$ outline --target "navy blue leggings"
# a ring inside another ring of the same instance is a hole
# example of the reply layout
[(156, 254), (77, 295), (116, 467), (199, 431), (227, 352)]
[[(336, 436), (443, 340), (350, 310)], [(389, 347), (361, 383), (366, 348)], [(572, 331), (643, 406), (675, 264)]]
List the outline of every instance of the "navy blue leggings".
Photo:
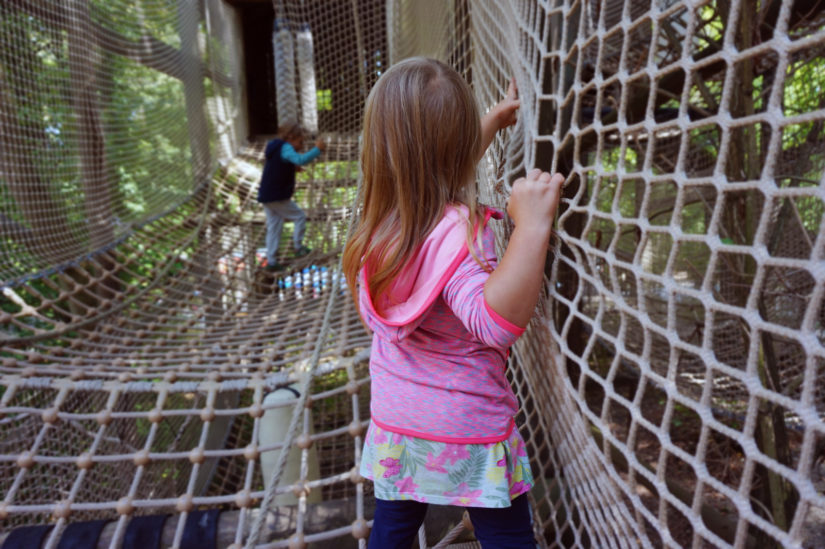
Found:
[[(488, 508), (466, 507), (473, 524), (476, 537), (484, 549), (536, 549), (536, 544), (533, 533), (527, 495), (523, 494), (513, 500), (510, 508)], [(427, 511), (428, 504), (412, 501), (389, 501), (377, 499), (373, 527), (369, 538), (368, 549), (410, 549)]]

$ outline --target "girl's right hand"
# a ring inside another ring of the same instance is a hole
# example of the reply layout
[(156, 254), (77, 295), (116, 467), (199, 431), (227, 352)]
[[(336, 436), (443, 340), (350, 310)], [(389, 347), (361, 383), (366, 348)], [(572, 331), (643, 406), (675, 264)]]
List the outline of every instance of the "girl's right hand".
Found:
[(544, 278), (546, 247), (549, 240), (564, 178), (561, 174), (553, 175), (534, 168), (525, 177), (516, 180), (513, 185), (507, 210), (515, 225), (503, 257), (497, 268), (492, 272), (485, 284), (484, 295), (488, 305), (503, 318), (519, 327), (525, 327), (534, 312)]
[(506, 210), (516, 226), (525, 229), (541, 232), (548, 232), (552, 227), (559, 201), (562, 185), (565, 179), (560, 173), (552, 174), (533, 168), (526, 177), (520, 178), (513, 183), (509, 201)]

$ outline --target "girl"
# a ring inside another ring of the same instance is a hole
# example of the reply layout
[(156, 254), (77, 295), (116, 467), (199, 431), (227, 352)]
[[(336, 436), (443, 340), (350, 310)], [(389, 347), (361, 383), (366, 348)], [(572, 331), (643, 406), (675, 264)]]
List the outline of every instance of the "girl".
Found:
[(522, 333), (535, 308), (543, 278), (544, 260), (563, 177), (534, 170), (514, 183), (507, 210), (516, 225), (501, 263), (497, 262), (489, 219), (502, 217), (495, 211), (477, 206), (474, 194), (475, 166), (497, 131), (514, 123), (519, 103), (514, 82), (503, 100), (481, 119), (471, 90), (456, 71), (435, 59), (413, 58), (394, 65), (377, 81), (366, 102), (361, 162), (364, 181), (364, 202), (360, 221), (344, 252), (344, 272), (366, 323), (374, 333), (371, 356), (371, 423), (365, 438), (360, 474), (374, 481), (377, 502), (369, 548), (409, 548), (430, 503), (466, 506), (483, 548), (535, 548), (526, 494), (533, 484), (523, 441), (513, 423), (519, 405), (504, 375), (508, 349)]

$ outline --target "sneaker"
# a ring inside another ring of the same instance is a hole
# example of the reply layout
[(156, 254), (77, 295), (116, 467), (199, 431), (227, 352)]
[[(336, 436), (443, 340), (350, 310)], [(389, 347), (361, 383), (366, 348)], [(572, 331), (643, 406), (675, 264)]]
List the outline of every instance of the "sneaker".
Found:
[(266, 265), (264, 268), (265, 271), (270, 272), (275, 272), (280, 271), (285, 269), (285, 265), (275, 262), (276, 263)]
[(305, 246), (301, 246), (299, 249), (295, 250), (295, 257), (302, 257), (308, 255), (312, 250), (309, 248)]

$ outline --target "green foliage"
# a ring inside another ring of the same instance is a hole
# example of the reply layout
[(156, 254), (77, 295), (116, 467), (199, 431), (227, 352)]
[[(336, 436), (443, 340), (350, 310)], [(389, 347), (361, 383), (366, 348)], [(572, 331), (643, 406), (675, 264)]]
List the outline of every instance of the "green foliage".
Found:
[[(8, 93), (1, 102), (11, 118), (12, 126), (2, 129), (11, 134), (17, 146), (16, 163), (25, 165), (30, 177), (55, 182), (55, 193), (66, 191), (67, 195), (77, 192), (77, 168), (65, 140), (65, 127), (71, 123), (68, 87), (69, 75), (65, 34), (50, 28), (33, 18), (13, 12), (0, 20), (0, 29), (8, 42), (4, 53), (0, 55), (0, 72), (4, 79), (3, 89)], [(22, 211), (7, 192), (0, 192), (0, 209), (16, 222), (27, 224)]]
[(707, 47), (717, 44), (721, 44), (724, 37), (725, 29), (725, 24), (721, 17), (717, 8), (717, 2), (715, 1), (699, 6), (698, 11), (700, 18), (695, 35), (694, 39), (697, 51), (701, 51)]
[(790, 115), (808, 112), (821, 108), (822, 97), (825, 92), (825, 57), (819, 56), (809, 60), (803, 59), (789, 65), (786, 72), (783, 101), (783, 110), (786, 115)]
[(92, 20), (107, 28), (114, 30), (124, 38), (137, 42), (150, 37), (168, 44), (176, 48), (180, 48), (180, 41), (177, 29), (177, 20), (178, 0), (154, 0), (150, 3), (146, 2), (134, 2), (130, 4), (121, 2), (112, 2), (108, 0), (90, 0), (90, 15)]
[(589, 193), (593, 198), (593, 204), (597, 210), (607, 213), (611, 213), (615, 194), (618, 183), (616, 176), (605, 176), (598, 179), (598, 185), (597, 187), (595, 178), (588, 177)]
[(718, 155), (719, 151), (720, 133), (718, 126), (714, 124), (689, 130), (689, 136), (691, 145), (694, 150), (702, 151), (711, 158), (715, 159)]
[(794, 200), (802, 222), (803, 227), (815, 238), (818, 233), (821, 226), (823, 217), (825, 214), (825, 206), (820, 198), (813, 196), (804, 196), (802, 197), (796, 197)]
[(638, 165), (638, 153), (630, 146), (625, 147), (623, 156), (621, 147), (617, 146), (609, 147), (606, 146), (601, 158), (602, 165), (606, 171), (617, 171), (630, 172), (635, 170)]
[(330, 111), (333, 109), (332, 102), (332, 89), (320, 89), (316, 91), (317, 101), (317, 110), (322, 111)]
[(358, 161), (327, 161), (325, 162), (316, 162), (306, 167), (303, 171), (298, 173), (296, 177), (297, 181), (304, 184), (309, 183), (315, 180), (322, 181), (347, 180), (356, 178), (358, 174)]
[(130, 219), (140, 219), (186, 196), (191, 190), (192, 186), (189, 145), (189, 137), (186, 131), (186, 114), (183, 87), (180, 81), (142, 66), (125, 58), (113, 57), (111, 61), (113, 90), (104, 112), (107, 127), (118, 130), (106, 133), (107, 159), (118, 177), (118, 187), (123, 205)]
[[(698, 85), (694, 83), (690, 89), (689, 102), (691, 106), (698, 107), (709, 110), (715, 109), (719, 105), (711, 105)], [(707, 93), (718, 102), (721, 97), (723, 87), (723, 83), (721, 79), (715, 79), (711, 80), (707, 80), (703, 82), (704, 92)], [(673, 98), (663, 105), (663, 107), (674, 108), (679, 109), (680, 103), (677, 99)]]
[[(89, 51), (82, 60), (96, 79), (95, 114), (99, 121), (105, 154), (102, 163), (113, 200), (112, 211), (118, 222), (140, 221), (165, 211), (193, 191), (183, 86), (179, 80), (121, 56), (100, 49)], [(63, 216), (54, 225), (68, 227), (70, 237), (80, 243), (85, 239), (86, 211), (85, 189), (80, 170), (82, 145), (89, 142), (90, 136), (82, 134), (73, 100), (77, 85), (73, 80), (69, 47), (72, 29), (60, 30), (51, 23), (9, 8), (0, 19), (0, 28), (6, 40), (6, 51), (0, 55), (0, 71), (4, 79), (3, 107), (11, 118), (11, 127), (5, 128), (12, 135), (18, 150), (16, 162), (25, 166), (26, 176), (49, 193), (54, 206), (49, 215)], [(153, 3), (150, 9), (138, 4), (124, 8), (102, 0), (93, 0), (88, 7), (91, 21), (135, 43), (151, 39), (174, 48), (179, 40), (176, 25), (178, 4), (170, 0)], [(18, 203), (9, 186), (0, 175), (0, 211), (12, 221), (24, 227), (34, 227), (42, 220), (26, 218), (27, 212), (39, 210)], [(38, 261), (19, 242), (7, 241), (2, 244), (4, 251), (21, 270)]]
[(640, 179), (626, 179), (621, 182), (618, 204), (620, 215), (626, 218), (634, 218), (639, 216), (639, 205), (645, 192), (644, 181)]
[(707, 230), (708, 215), (709, 213), (706, 205), (701, 198), (693, 198), (697, 196), (690, 191), (686, 194), (689, 202), (683, 206), (680, 212), (681, 224), (682, 231), (687, 234), (706, 234)]

